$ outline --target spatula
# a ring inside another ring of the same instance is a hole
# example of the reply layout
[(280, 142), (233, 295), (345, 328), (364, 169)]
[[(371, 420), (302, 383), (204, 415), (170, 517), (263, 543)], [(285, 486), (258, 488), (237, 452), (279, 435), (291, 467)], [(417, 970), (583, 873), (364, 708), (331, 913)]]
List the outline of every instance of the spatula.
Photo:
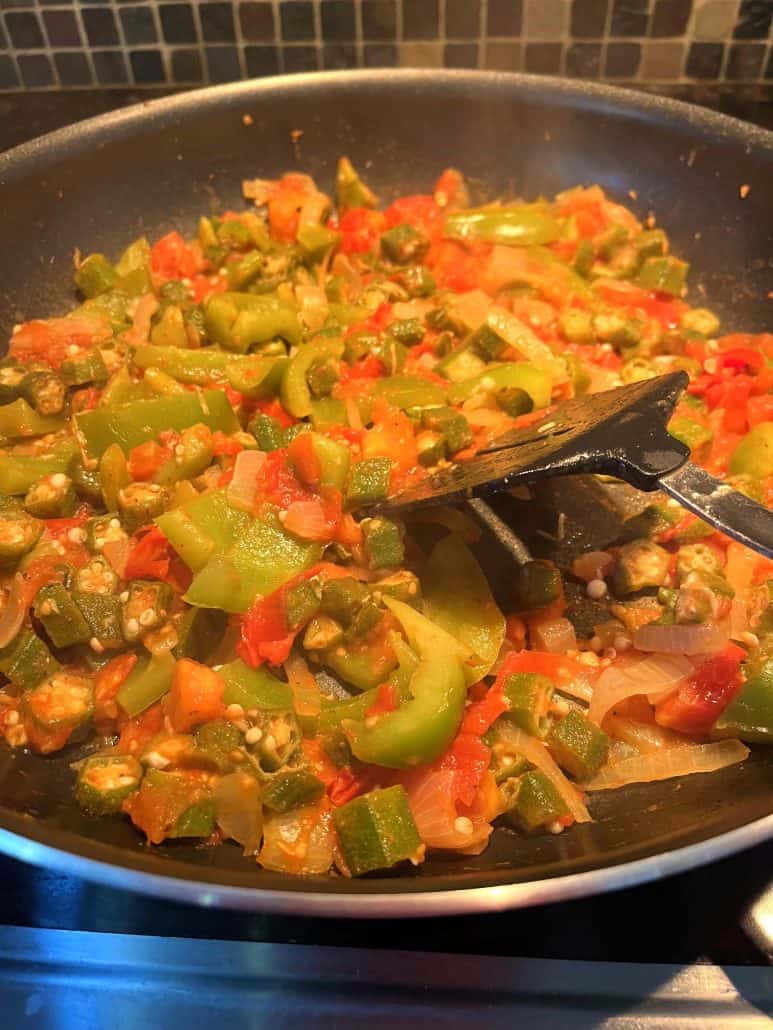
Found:
[(716, 529), (768, 557), (773, 557), (773, 513), (689, 461), (690, 450), (667, 432), (667, 422), (688, 380), (686, 373), (678, 372), (567, 401), (526, 427), (508, 432), (470, 459), (443, 469), (371, 509), (384, 512), (452, 502), (497, 492), (546, 477), (576, 473), (610, 474), (643, 491), (661, 490)]

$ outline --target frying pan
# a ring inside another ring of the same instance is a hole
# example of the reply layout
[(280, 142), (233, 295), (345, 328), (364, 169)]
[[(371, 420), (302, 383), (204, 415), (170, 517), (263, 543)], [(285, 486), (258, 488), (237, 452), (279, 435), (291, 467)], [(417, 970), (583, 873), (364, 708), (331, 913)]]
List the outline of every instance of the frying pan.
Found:
[[(679, 103), (602, 86), (531, 77), (469, 72), (376, 71), (293, 76), (219, 87), (151, 102), (64, 129), (0, 156), (0, 205), (4, 243), (0, 257), (0, 333), (5, 340), (17, 320), (60, 312), (72, 299), (72, 249), (116, 253), (140, 232), (156, 236), (175, 227), (190, 235), (201, 212), (241, 206), (240, 180), (299, 168), (329, 188), (338, 155), (347, 153), (385, 200), (399, 193), (424, 192), (446, 165), (460, 166), (481, 196), (517, 192), (529, 198), (594, 181), (644, 217), (653, 210), (670, 234), (675, 250), (694, 263), (691, 298), (698, 304), (707, 298), (728, 326), (763, 331), (773, 282), (769, 189), (773, 176), (773, 133)], [(234, 847), (205, 848), (181, 841), (152, 849), (122, 820), (88, 821), (70, 803), (71, 752), (45, 758), (0, 752), (0, 849), (16, 857), (121, 887), (208, 905), (320, 915), (385, 916), (462, 913), (541, 903), (635, 884), (704, 863), (773, 835), (773, 750), (757, 749), (749, 760), (720, 773), (596, 794), (590, 805), (595, 821), (557, 836), (522, 837), (499, 828), (485, 854), (474, 858), (433, 856), (421, 868), (351, 881), (329, 878), (291, 878), (259, 869)], [(540, 488), (539, 504), (529, 511), (504, 498), (502, 512), (536, 543), (547, 519), (563, 511), (567, 528), (559, 546), (583, 548), (613, 532), (614, 510), (593, 481), (556, 481)], [(495, 532), (486, 536), (480, 552), (498, 590), (507, 590), (507, 564)]]

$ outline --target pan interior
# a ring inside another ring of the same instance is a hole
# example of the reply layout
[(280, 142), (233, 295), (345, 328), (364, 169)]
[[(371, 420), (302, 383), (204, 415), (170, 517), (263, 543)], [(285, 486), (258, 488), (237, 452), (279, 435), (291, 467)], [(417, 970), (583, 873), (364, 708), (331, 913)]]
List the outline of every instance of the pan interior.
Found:
[[(292, 168), (310, 173), (329, 190), (337, 156), (346, 152), (385, 200), (402, 193), (426, 192), (443, 167), (457, 166), (468, 176), (479, 198), (518, 194), (530, 199), (575, 185), (597, 183), (644, 218), (652, 211), (669, 233), (675, 251), (693, 262), (692, 296), (696, 303), (705, 298), (734, 330), (764, 330), (773, 250), (767, 196), (773, 170), (772, 136), (725, 118), (608, 88), (563, 84), (522, 75), (378, 73), (294, 77), (203, 91), (97, 119), (0, 156), (5, 247), (0, 262), (0, 338), (7, 339), (14, 324), (26, 318), (56, 314), (72, 301), (72, 252), (97, 250), (113, 255), (141, 232), (155, 237), (173, 228), (192, 235), (199, 214), (241, 207), (241, 179), (273, 176)], [(72, 750), (50, 758), (0, 752), (0, 827), (91, 858), (148, 871), (232, 885), (340, 892), (408, 892), (520, 882), (615, 865), (714, 837), (773, 813), (773, 754), (757, 748), (747, 762), (717, 774), (596, 794), (590, 806), (596, 822), (559, 835), (528, 838), (499, 828), (485, 854), (474, 858), (433, 857), (418, 869), (348, 883), (329, 879), (294, 881), (256, 868), (233, 847), (206, 848), (180, 842), (148, 850), (127, 822), (86, 820), (70, 803)], [(499, 509), (537, 551), (540, 531), (563, 512), (568, 529), (559, 546), (584, 549), (609, 530), (610, 512), (587, 479), (542, 486), (541, 504), (528, 511), (505, 499)], [(498, 590), (506, 590), (508, 565), (497, 539), (488, 537), (481, 555)]]

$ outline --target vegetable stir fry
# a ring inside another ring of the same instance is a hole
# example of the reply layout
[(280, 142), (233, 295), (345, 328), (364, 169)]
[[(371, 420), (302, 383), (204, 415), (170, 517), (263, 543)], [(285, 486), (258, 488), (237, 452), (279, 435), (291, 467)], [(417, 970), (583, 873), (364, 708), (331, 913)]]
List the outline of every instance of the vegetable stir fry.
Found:
[(539, 557), (513, 569), (509, 591), (495, 599), (477, 558), (479, 531), (463, 507), (417, 512), (402, 521), (370, 513), (368, 507), (568, 398), (683, 368), (692, 379), (670, 425), (700, 464), (768, 504), (773, 486), (773, 335), (722, 334), (715, 314), (685, 302), (687, 268), (652, 219), (645, 225), (596, 187), (572, 189), (548, 200), (471, 205), (462, 175), (445, 170), (431, 194), (403, 197), (384, 207), (344, 157), (330, 198), (305, 174), (244, 182), (245, 210), (200, 219), (195, 238), (137, 239), (114, 263), (102, 254), (76, 255), (75, 282), (83, 302), (68, 315), (16, 325), (0, 371), (0, 732), (7, 745), (46, 755), (68, 749), (75, 802), (91, 817), (129, 818), (150, 844), (187, 837), (211, 846), (232, 840), (263, 867), (290, 873), (355, 876), (423, 859), (430, 849), (480, 854), (497, 820), (521, 833), (555, 833), (592, 818), (594, 792), (727, 767), (773, 736), (773, 621), (771, 565), (659, 497), (630, 516), (609, 546), (554, 561)]

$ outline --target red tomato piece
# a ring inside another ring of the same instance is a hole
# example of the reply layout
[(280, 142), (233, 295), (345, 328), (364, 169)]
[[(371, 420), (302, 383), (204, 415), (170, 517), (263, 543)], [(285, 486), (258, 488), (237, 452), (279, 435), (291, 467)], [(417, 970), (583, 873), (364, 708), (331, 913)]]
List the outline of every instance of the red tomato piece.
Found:
[(388, 226), (383, 213), (365, 208), (352, 208), (345, 213), (340, 220), (338, 228), (342, 235), (339, 248), (342, 253), (349, 254), (367, 253), (378, 247), (381, 235)]
[(149, 440), (131, 449), (127, 461), (129, 473), (134, 481), (151, 481), (161, 467), (172, 458), (172, 451), (168, 448), (153, 440)]
[(723, 654), (712, 657), (701, 664), (692, 675), (668, 697), (655, 707), (655, 720), (659, 725), (687, 734), (701, 736), (707, 734), (721, 713), (728, 705), (742, 684), (740, 661), (745, 652), (731, 644)]
[(172, 231), (157, 241), (152, 248), (150, 255), (150, 267), (154, 275), (160, 279), (166, 281), (193, 277), (198, 270), (195, 256), (178, 231)]

